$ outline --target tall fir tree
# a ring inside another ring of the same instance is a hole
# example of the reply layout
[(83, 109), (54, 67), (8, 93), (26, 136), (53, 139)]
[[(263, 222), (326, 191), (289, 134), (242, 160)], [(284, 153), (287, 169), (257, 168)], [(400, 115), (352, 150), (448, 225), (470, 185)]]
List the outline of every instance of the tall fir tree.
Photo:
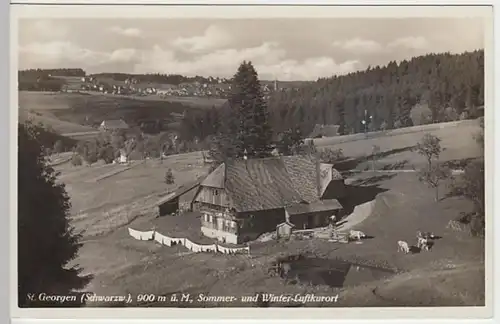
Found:
[(233, 76), (232, 93), (229, 102), (237, 114), (238, 126), (238, 130), (236, 134), (236, 157), (241, 157), (246, 149), (248, 157), (254, 157), (259, 158), (269, 156), (273, 148), (272, 143), (272, 130), (269, 121), (269, 114), (266, 101), (264, 99), (257, 73), (251, 62), (244, 61), (239, 67), (237, 73)]

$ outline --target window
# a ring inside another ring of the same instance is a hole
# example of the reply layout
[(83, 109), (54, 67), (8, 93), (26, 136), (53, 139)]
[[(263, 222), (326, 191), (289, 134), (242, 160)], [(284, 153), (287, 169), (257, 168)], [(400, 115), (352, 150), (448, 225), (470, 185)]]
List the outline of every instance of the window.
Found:
[(209, 215), (209, 222), (212, 223), (213, 222), (213, 218), (212, 215)]
[(219, 192), (216, 188), (214, 191), (214, 195), (217, 196), (218, 196)]

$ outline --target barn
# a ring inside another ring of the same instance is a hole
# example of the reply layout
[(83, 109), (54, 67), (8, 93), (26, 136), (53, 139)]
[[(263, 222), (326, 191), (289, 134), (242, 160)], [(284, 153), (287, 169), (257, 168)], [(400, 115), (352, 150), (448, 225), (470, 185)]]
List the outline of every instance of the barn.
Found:
[(322, 163), (312, 156), (280, 156), (258, 159), (247, 159), (227, 160), (218, 167), (201, 182), (193, 203), (193, 208), (203, 214), (201, 225), (201, 230), (204, 235), (230, 243), (237, 244), (254, 239), (263, 233), (275, 231), (277, 225), (285, 221), (300, 229), (308, 229), (328, 225), (331, 215), (339, 216), (343, 208), (337, 199), (345, 195), (343, 176), (330, 164)]
[(158, 203), (159, 215), (161, 216), (170, 215), (176, 212), (191, 211), (192, 209), (192, 203), (196, 193), (202, 179), (200, 179), (181, 186), (171, 193), (162, 198)]

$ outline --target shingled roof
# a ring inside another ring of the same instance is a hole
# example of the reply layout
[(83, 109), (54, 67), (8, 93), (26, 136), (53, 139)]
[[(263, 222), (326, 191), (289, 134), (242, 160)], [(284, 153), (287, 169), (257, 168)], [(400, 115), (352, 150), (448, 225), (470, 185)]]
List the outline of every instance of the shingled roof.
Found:
[[(259, 159), (233, 160), (222, 164), (209, 175), (200, 185), (204, 186), (225, 189), (235, 208), (238, 212), (277, 209), (301, 203), (312, 203), (320, 200), (323, 189), (320, 184), (320, 176), (321, 170), (327, 164), (320, 164), (315, 158), (304, 156), (282, 156)], [(330, 164), (334, 175), (339, 174)]]

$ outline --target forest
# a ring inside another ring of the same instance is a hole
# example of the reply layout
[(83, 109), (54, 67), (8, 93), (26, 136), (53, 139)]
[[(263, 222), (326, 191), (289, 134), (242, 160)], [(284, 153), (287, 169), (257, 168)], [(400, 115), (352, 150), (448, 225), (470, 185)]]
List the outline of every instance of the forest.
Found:
[[(350, 134), (368, 131), (384, 130), (423, 124), (436, 123), (468, 118), (474, 118), (477, 107), (484, 106), (484, 50), (456, 54), (445, 53), (424, 55), (399, 62), (392, 61), (384, 66), (369, 67), (365, 70), (343, 75), (319, 79), (315, 82), (305, 84), (301, 87), (271, 93), (267, 103), (270, 117), (270, 122), (275, 136), (297, 126), (306, 137), (313, 129), (316, 124), (330, 124), (339, 125), (339, 134)], [(184, 121), (185, 135), (201, 139), (218, 132), (221, 116), (226, 115), (224, 111), (232, 108), (227, 104), (221, 109), (214, 109), (198, 112), (189, 112)]]

